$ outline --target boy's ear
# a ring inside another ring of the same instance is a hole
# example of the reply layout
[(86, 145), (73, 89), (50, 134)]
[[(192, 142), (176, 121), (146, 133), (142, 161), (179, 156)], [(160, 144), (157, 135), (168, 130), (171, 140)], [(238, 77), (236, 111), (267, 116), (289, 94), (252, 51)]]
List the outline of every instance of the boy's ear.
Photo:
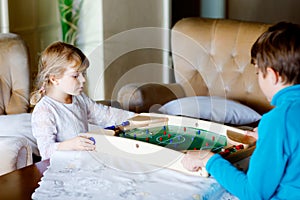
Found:
[(273, 69), (274, 68), (268, 67), (267, 69), (267, 73), (270, 79), (270, 80), (274, 85), (280, 82), (281, 80), (281, 78), (278, 72)]

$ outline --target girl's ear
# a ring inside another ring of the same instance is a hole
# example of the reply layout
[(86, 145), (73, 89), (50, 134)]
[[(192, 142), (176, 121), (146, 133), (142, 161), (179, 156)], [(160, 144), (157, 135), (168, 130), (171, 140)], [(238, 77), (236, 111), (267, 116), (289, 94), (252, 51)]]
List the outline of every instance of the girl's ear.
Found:
[(58, 84), (58, 80), (57, 82), (55, 75), (50, 75), (49, 78), (50, 82), (54, 85), (57, 85)]
[(272, 84), (276, 85), (277, 84), (281, 82), (281, 78), (278, 72), (273, 69), (274, 68), (268, 67), (267, 70), (267, 75)]

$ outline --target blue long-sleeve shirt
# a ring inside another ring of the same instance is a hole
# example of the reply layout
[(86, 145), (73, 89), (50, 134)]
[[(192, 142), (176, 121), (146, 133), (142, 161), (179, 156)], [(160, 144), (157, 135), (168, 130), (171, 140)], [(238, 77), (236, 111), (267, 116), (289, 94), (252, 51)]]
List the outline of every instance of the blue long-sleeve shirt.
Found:
[(210, 158), (206, 166), (207, 171), (226, 189), (233, 194), (243, 200), (246, 199), (256, 200), (261, 199), (300, 199), (300, 122), (299, 118), (300, 114), (300, 85), (294, 85), (283, 89), (274, 95), (271, 104), (275, 106), (271, 111), (263, 115), (258, 127), (258, 133), (259, 137), (256, 146), (256, 148), (250, 160), (248, 172), (246, 173), (238, 170), (226, 160), (217, 154)]

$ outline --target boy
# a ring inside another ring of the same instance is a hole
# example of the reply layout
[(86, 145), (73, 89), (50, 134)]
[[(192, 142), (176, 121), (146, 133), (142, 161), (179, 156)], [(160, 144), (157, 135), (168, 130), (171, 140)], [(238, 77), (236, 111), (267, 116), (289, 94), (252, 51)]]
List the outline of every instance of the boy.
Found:
[(261, 89), (274, 108), (263, 116), (258, 126), (258, 138), (255, 151), (254, 151), (249, 164), (249, 168), (247, 173), (238, 170), (226, 160), (222, 158), (219, 154), (208, 153), (203, 156), (203, 152), (189, 152), (182, 161), (183, 166), (190, 170), (197, 170), (202, 167), (206, 167), (207, 171), (227, 190), (241, 199), (300, 199), (300, 124), (298, 118), (300, 110), (300, 26), (292, 23), (281, 22), (271, 27), (259, 37), (252, 47), (251, 52), (251, 61), (257, 70), (259, 84)]

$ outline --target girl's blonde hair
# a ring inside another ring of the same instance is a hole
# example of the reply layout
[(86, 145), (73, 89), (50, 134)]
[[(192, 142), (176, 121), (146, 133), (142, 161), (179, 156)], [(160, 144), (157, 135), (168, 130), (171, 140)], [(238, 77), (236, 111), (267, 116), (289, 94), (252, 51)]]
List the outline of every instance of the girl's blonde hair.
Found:
[(67, 66), (70, 66), (70, 64), (74, 64), (73, 66), (77, 68), (76, 71), (83, 71), (89, 66), (89, 62), (87, 58), (80, 49), (72, 45), (60, 41), (51, 44), (43, 51), (40, 57), (38, 68), (38, 73), (34, 85), (34, 89), (31, 95), (30, 99), (30, 103), (32, 106), (36, 105), (39, 100), (44, 96), (46, 91), (48, 86), (49, 88), (50, 82), (49, 77), (52, 75), (58, 78), (62, 77), (65, 71)]

